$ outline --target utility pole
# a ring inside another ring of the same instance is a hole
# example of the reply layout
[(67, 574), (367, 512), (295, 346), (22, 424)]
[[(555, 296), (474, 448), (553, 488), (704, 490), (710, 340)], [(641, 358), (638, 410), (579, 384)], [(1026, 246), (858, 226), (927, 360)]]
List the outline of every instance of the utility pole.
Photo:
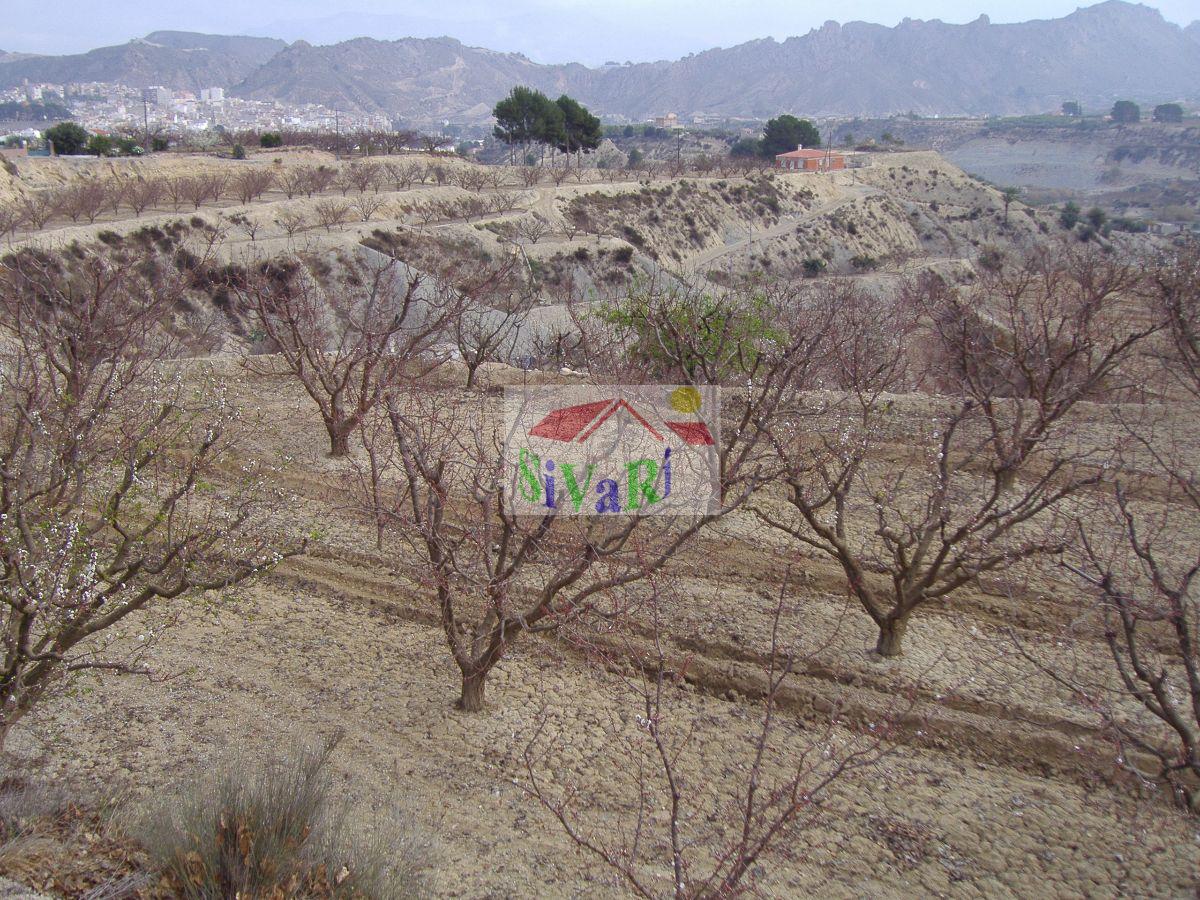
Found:
[(150, 152), (150, 139), (148, 125), (148, 101), (143, 97), (143, 110), (145, 143), (143, 148), (145, 152)]

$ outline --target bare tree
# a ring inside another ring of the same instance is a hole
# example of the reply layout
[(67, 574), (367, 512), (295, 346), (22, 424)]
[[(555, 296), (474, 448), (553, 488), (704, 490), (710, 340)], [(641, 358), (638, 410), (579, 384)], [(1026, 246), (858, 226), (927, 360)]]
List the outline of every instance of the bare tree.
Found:
[(113, 216), (119, 217), (121, 206), (125, 202), (129, 179), (116, 176), (111, 176), (105, 180), (108, 206)]
[(24, 194), (20, 201), (19, 208), (22, 220), (26, 226), (33, 230), (42, 230), (58, 211), (62, 199), (53, 192), (49, 191), (36, 191)]
[(469, 283), (463, 285), (462, 278), (454, 280), (464, 299), (463, 308), (451, 323), (454, 343), (467, 370), (466, 389), (475, 388), (478, 370), (485, 362), (504, 362), (511, 358), (514, 341), (526, 316), (536, 303), (537, 295), (520, 284), (514, 276), (515, 260), (496, 266), (488, 266), (469, 275)]
[(376, 195), (361, 193), (352, 202), (354, 208), (357, 212), (363, 222), (369, 222), (386, 204), (386, 200)]
[(572, 169), (567, 161), (567, 164), (561, 166), (551, 165), (544, 167), (549, 177), (555, 186), (561, 186), (572, 173)]
[(232, 179), (231, 187), (237, 199), (243, 204), (250, 204), (269, 191), (275, 184), (275, 174), (269, 169), (261, 167), (247, 167), (239, 171)]
[(362, 163), (354, 163), (341, 172), (341, 184), (344, 196), (346, 192), (346, 184), (360, 193), (364, 193), (377, 184), (381, 173), (374, 164)]
[(173, 211), (178, 212), (185, 203), (189, 202), (189, 197), (191, 190), (191, 179), (184, 177), (168, 178), (165, 184), (165, 193), (171, 204)]
[(333, 187), (338, 177), (338, 171), (328, 166), (320, 165), (307, 169), (308, 177), (306, 187), (306, 195), (310, 198), (316, 193), (322, 193)]
[(89, 223), (93, 223), (102, 211), (109, 199), (106, 185), (103, 181), (93, 178), (85, 178), (77, 181), (64, 191), (61, 207), (63, 212), (75, 223), (81, 217), (86, 218)]
[[(423, 385), (391, 396), (386, 410), (389, 426), (386, 446), (377, 447), (374, 457), (385, 472), (382, 482), (391, 486), (376, 512), (398, 538), (410, 542), (422, 559), (421, 582), (429, 591), (452, 656), (462, 675), (459, 708), (472, 713), (483, 708), (487, 677), (523, 633), (550, 631), (585, 615), (622, 616), (621, 589), (656, 572), (701, 530), (739, 507), (766, 476), (759, 448), (763, 422), (769, 419), (807, 361), (806, 350), (814, 339), (811, 327), (799, 328), (772, 342), (760, 342), (754, 354), (745, 339), (742, 354), (752, 360), (723, 415), (728, 440), (715, 450), (721, 498), (710, 512), (689, 517), (561, 517), (553, 509), (541, 517), (517, 516), (503, 497), (503, 426), (486, 396)], [(593, 377), (629, 378), (635, 374), (612, 341), (599, 340), (606, 352), (594, 355)], [(722, 345), (722, 336), (709, 333), (707, 340)], [(733, 329), (726, 329), (728, 340), (742, 340)]]
[(284, 167), (278, 174), (276, 181), (277, 186), (284, 194), (286, 198), (290, 200), (300, 193), (305, 193), (305, 189), (310, 177), (306, 169), (298, 166)]
[(162, 179), (154, 177), (133, 179), (125, 188), (125, 200), (136, 215), (140, 216), (148, 209), (152, 208), (163, 198), (165, 191), (165, 186)]
[(517, 235), (533, 244), (537, 244), (540, 239), (552, 233), (554, 227), (542, 216), (535, 212), (521, 217), (517, 222)]
[(429, 226), (444, 215), (443, 204), (439, 203), (423, 203), (414, 205), (412, 211), (420, 223), (425, 226)]
[(15, 232), (21, 225), (24, 221), (21, 209), (16, 204), (6, 204), (0, 207), (0, 236), (10, 240)]
[(1064, 565), (1084, 582), (1097, 602), (1102, 634), (1119, 682), (1117, 690), (1078, 667), (1038, 665), (1074, 692), (1090, 708), (1096, 710), (1118, 748), (1118, 762), (1145, 783), (1167, 786), (1182, 809), (1200, 815), (1200, 593), (1196, 588), (1200, 575), (1200, 472), (1194, 451), (1194, 424), (1200, 409), (1200, 249), (1192, 244), (1153, 268), (1155, 310), (1169, 336), (1160, 384), (1175, 395), (1164, 414), (1150, 418), (1122, 413), (1121, 420), (1133, 440), (1130, 454), (1121, 460), (1107, 513), (1099, 512), (1079, 522), (1078, 539), (1064, 557)]
[(277, 213), (276, 221), (284, 230), (289, 237), (307, 228), (310, 224), (308, 217), (300, 210), (289, 208), (284, 208)]
[(407, 161), (389, 162), (385, 164), (385, 169), (393, 185), (394, 190), (398, 192), (409, 190), (420, 174), (420, 168), (417, 164)]
[[(615, 824), (599, 822), (593, 810), (612, 803), (612, 784), (605, 784), (603, 803), (598, 789), (583, 778), (557, 779), (547, 760), (555, 746), (544, 736), (549, 719), (543, 714), (524, 751), (528, 791), (557, 819), (573, 843), (612, 870), (631, 893), (642, 898), (730, 898), (757, 893), (764, 862), (793, 856), (804, 832), (823, 824), (832, 787), (872, 768), (892, 750), (887, 737), (911, 703), (856, 731), (836, 707), (825, 722), (800, 728), (780, 709), (785, 683), (818, 657), (825, 646), (803, 647), (787, 637), (784, 619), (801, 611), (788, 598), (789, 580), (786, 576), (770, 614), (770, 644), (761, 668), (762, 698), (751, 702), (758, 713), (742, 759), (723, 757), (723, 771), (707, 773), (697, 759), (698, 772), (685, 767), (699, 740), (695, 724), (686, 721), (674, 704), (687, 675), (690, 659), (672, 657), (658, 578), (648, 600), (649, 636), (644, 642), (623, 634), (612, 650), (592, 641), (585, 644), (600, 683), (616, 681), (616, 702), (637, 710), (627, 726), (619, 729), (601, 764), (606, 778), (614, 778), (633, 796)], [(664, 868), (670, 873), (669, 885), (661, 883)]]
[[(340, 258), (329, 274), (322, 277), (299, 257), (267, 265), (233, 285), (267, 338), (270, 346), (316, 404), (330, 439), (330, 457), (346, 456), (350, 439), (364, 418), (403, 377), (422, 377), (438, 363), (427, 354), (435, 337), (458, 309), (457, 297), (436, 285), (425, 286), (425, 279), (394, 259)], [(262, 369), (256, 360), (248, 364), (255, 372)]]
[[(828, 348), (830, 394), (801, 400), (773, 437), (785, 470), (786, 502), (783, 510), (764, 503), (755, 509), (763, 521), (840, 564), (853, 594), (880, 630), (876, 651), (886, 657), (900, 654), (911, 614), (924, 604), (943, 600), (984, 574), (1063, 549), (1067, 525), (1055, 514), (1072, 496), (1101, 482), (1112, 448), (1074, 447), (1071, 414), (1077, 404), (1109, 390), (1131, 352), (1154, 328), (1125, 316), (1124, 298), (1138, 286), (1138, 269), (1085, 250), (1054, 249), (1035, 253), (1017, 267), (986, 274), (971, 289), (959, 293), (932, 279), (911, 287), (896, 304), (877, 303), (853, 289), (834, 288), (829, 299), (839, 318), (839, 339)], [(935, 385), (945, 397), (910, 401), (897, 394)], [(895, 413), (913, 401), (922, 405), (924, 428)], [(918, 331), (919, 321), (932, 322), (930, 331)], [(920, 354), (927, 345), (933, 352), (922, 364)]]
[[(168, 265), (154, 267), (152, 277), (132, 259), (108, 258), (103, 251), (78, 248), (69, 260), (27, 251), (6, 258), (0, 268), (0, 324), (6, 336), (0, 373), (4, 386), (0, 432), (0, 749), (11, 727), (38, 704), (62, 693), (84, 672), (147, 673), (142, 654), (170, 619), (141, 619), (142, 641), (123, 639), (116, 629), (134, 613), (150, 613), (159, 601), (232, 585), (268, 568), (299, 547), (278, 552), (270, 532), (271, 491), (256, 466), (240, 458), (231, 466), (239, 414), (216, 384), (189, 385), (169, 363), (175, 347), (161, 326), (182, 292), (183, 278)], [(246, 464), (246, 477), (229, 476)]]
[(466, 191), (480, 193), (488, 184), (490, 179), (489, 172), (486, 168), (468, 165), (456, 168), (451, 175), (451, 182)]
[(445, 165), (437, 162), (431, 162), (426, 164), (424, 171), (424, 180), (427, 182), (432, 182), (440, 186), (445, 185), (448, 181), (450, 176), (450, 172)]
[(317, 223), (330, 233), (334, 226), (345, 224), (349, 220), (351, 207), (348, 202), (332, 199), (318, 201), (314, 206)]
[(176, 179), (180, 195), (185, 202), (192, 204), (193, 210), (197, 211), (210, 199), (213, 188), (206, 176), (198, 175)]
[(247, 235), (252, 242), (256, 241), (257, 234), (263, 226), (263, 222), (255, 217), (242, 214), (236, 214), (228, 217), (229, 222)]
[(206, 190), (207, 199), (215, 203), (221, 200), (230, 184), (230, 175), (225, 172), (208, 172), (198, 177)]

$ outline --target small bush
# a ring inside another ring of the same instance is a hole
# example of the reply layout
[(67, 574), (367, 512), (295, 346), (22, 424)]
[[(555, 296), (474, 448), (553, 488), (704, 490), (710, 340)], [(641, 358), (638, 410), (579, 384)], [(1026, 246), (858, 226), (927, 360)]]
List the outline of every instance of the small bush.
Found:
[(260, 146), (263, 148), (277, 148), (283, 146), (283, 138), (281, 134), (273, 132), (265, 132), (260, 137)]
[(347, 827), (350, 810), (346, 802), (333, 796), (328, 764), (338, 737), (257, 766), (234, 761), (218, 766), (215, 775), (197, 777), (164, 794), (161, 803), (148, 811), (134, 828), (134, 835), (146, 848), (150, 857), (179, 896), (193, 900), (223, 897), (403, 898), (429, 896), (431, 885), (431, 847), (406, 826), (399, 815), (378, 821), (368, 835)]
[(244, 146), (240, 144), (236, 144), (232, 150), (232, 158), (236, 160), (244, 160), (246, 157), (246, 151)]

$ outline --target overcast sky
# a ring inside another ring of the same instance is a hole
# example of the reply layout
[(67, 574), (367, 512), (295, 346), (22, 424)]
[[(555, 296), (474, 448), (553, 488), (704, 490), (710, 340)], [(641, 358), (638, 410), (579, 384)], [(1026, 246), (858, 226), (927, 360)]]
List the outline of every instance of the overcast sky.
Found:
[[(793, 0), (467, 0), (256, 0), (94, 0), (1, 0), (0, 50), (53, 53), (79, 52), (102, 45), (118, 43), (160, 28), (231, 34), (257, 34), (327, 43), (363, 35), (384, 39), (449, 35), (491, 49), (521, 52), (540, 62), (582, 61), (589, 64), (674, 58), (716, 46), (728, 46), (761, 37), (784, 38), (805, 33), (835, 15), (839, 21), (861, 20), (893, 26), (905, 17), (963, 23), (985, 12), (995, 23), (1059, 17), (1075, 10), (1079, 0), (939, 0), (850, 0), (832, 5), (803, 3)], [(1167, 19), (1182, 25), (1200, 17), (1200, 0), (1159, 0), (1155, 5)]]

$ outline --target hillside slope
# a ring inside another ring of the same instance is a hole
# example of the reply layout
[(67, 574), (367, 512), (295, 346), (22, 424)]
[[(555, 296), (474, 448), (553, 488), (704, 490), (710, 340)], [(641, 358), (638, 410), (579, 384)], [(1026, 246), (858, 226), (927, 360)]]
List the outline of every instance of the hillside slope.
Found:
[(284, 47), (286, 43), (276, 39), (210, 35), (168, 31), (159, 31), (121, 45), (100, 48), (81, 54), (62, 56), (30, 56), (0, 57), (0, 87), (18, 86), (26, 79), (34, 83), (95, 82), (120, 83), (136, 87), (160, 85), (176, 89), (198, 90), (206, 87), (227, 85), (240, 81)]

